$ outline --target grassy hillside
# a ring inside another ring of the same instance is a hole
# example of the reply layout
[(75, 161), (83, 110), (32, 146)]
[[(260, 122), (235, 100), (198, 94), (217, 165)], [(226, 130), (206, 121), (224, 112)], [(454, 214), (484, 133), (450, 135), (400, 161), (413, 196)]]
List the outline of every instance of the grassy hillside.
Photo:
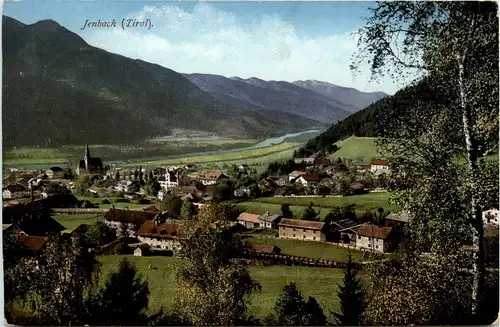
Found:
[[(302, 293), (305, 297), (312, 296), (316, 298), (330, 320), (329, 312), (339, 310), (338, 298), (336, 294), (337, 284), (342, 282), (343, 271), (339, 269), (312, 268), (306, 267), (278, 266), (263, 267), (250, 265), (249, 270), (252, 277), (258, 281), (262, 287), (262, 291), (253, 293), (251, 297), (251, 303), (248, 313), (262, 318), (271, 312), (276, 300), (279, 296), (286, 282), (295, 282)], [(158, 310), (162, 305), (169, 311), (175, 303), (175, 291), (177, 284), (175, 277), (175, 264), (178, 259), (173, 257), (135, 257), (131, 255), (112, 255), (99, 257), (101, 265), (102, 286), (107, 275), (118, 268), (119, 261), (125, 257), (136, 266), (138, 271), (148, 282), (150, 291), (149, 304), (149, 311)]]
[(359, 137), (353, 136), (337, 142), (336, 143), (339, 149), (329, 156), (330, 159), (337, 158), (348, 158), (353, 160), (353, 162), (360, 163), (368, 163), (374, 158), (379, 158), (382, 156), (378, 151), (376, 144), (375, 145), (376, 138), (370, 137)]

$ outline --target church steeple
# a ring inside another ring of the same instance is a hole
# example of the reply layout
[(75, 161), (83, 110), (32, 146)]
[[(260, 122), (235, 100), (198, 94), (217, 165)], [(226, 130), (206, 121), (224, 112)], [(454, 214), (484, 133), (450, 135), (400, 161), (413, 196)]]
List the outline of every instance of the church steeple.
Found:
[(84, 159), (85, 163), (85, 168), (87, 172), (91, 170), (90, 169), (91, 158), (89, 148), (87, 143), (86, 146), (85, 155)]

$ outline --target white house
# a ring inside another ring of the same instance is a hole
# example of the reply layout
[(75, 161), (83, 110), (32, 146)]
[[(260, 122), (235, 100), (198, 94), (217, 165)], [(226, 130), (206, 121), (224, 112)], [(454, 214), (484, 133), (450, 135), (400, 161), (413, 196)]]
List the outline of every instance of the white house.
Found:
[(389, 173), (391, 170), (388, 161), (384, 160), (377, 159), (373, 159), (371, 162), (371, 167), (370, 169), (372, 173)]
[(139, 191), (138, 190), (138, 187), (132, 181), (128, 180), (123, 180), (117, 183), (116, 190), (120, 192), (130, 193)]
[(498, 209), (494, 208), (487, 210), (482, 212), (482, 217), (484, 225), (485, 224), (492, 224), (499, 225), (499, 215), (500, 211)]
[(369, 249), (378, 252), (384, 253), (390, 251), (392, 246), (390, 238), (392, 227), (379, 227), (375, 225), (368, 223), (360, 226), (356, 231), (356, 247), (363, 249)]
[(3, 198), (6, 199), (13, 199), (17, 198), (22, 197), (26, 194), (27, 190), (23, 185), (17, 184), (12, 184), (14, 185), (9, 185), (3, 188)]
[(259, 215), (247, 213), (243, 212), (244, 213), (241, 213), (237, 219), (238, 223), (239, 223), (247, 228), (251, 229), (252, 228), (257, 228), (260, 226)]
[(261, 228), (277, 229), (277, 225), (281, 218), (280, 215), (276, 214), (272, 214), (272, 216), (267, 210), (264, 214), (259, 217), (260, 227)]
[(177, 187), (179, 184), (179, 175), (180, 174), (169, 171), (167, 171), (164, 175), (158, 178), (158, 182), (162, 188), (162, 189), (167, 190), (171, 188)]
[(291, 182), (298, 178), (300, 176), (306, 173), (307, 172), (299, 171), (294, 171), (288, 175), (288, 181)]
[(219, 170), (214, 170), (216, 171), (211, 171), (205, 172), (201, 174), (198, 176), (198, 180), (204, 185), (212, 185), (224, 179), (228, 179), (229, 178), (225, 175)]
[(104, 216), (104, 221), (108, 226), (116, 231), (117, 236), (121, 236), (124, 227), (126, 228), (130, 237), (134, 237), (136, 233), (145, 222), (157, 218), (157, 216), (162, 215), (157, 212), (149, 211), (126, 210), (111, 208)]
[(320, 181), (320, 179), (319, 175), (316, 174), (311, 172), (307, 172), (307, 173), (301, 175), (297, 178), (295, 182), (297, 183), (301, 183), (303, 186), (307, 186), (311, 184), (312, 183), (316, 183)]
[(160, 250), (166, 251), (167, 250), (171, 251), (175, 254), (182, 248), (178, 238), (179, 236), (180, 224), (170, 222), (159, 223), (157, 219), (154, 220), (146, 221), (137, 232), (137, 237), (140, 242), (149, 246), (151, 251)]
[(52, 167), (48, 170), (47, 170), (45, 174), (50, 178), (52, 179), (52, 178), (56, 179), (59, 178), (63, 178), (65, 173), (63, 169), (59, 167)]

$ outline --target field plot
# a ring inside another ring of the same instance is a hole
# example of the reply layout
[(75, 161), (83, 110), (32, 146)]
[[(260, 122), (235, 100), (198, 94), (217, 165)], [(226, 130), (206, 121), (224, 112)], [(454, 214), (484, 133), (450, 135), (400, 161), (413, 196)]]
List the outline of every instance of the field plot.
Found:
[(92, 224), (99, 221), (103, 221), (104, 214), (54, 214), (52, 217), (62, 225), (68, 229), (73, 229), (77, 227), (82, 224)]
[[(264, 238), (253, 237), (244, 239), (252, 244), (265, 244), (278, 246), (283, 254), (321, 259), (345, 261), (348, 259), (348, 255), (349, 249), (331, 244), (316, 242), (309, 242), (298, 240), (293, 240), (273, 238)], [(350, 251), (354, 260), (361, 260), (363, 253), (360, 251), (351, 249)]]
[(316, 206), (326, 208), (330, 208), (336, 206), (355, 205), (355, 210), (360, 211), (370, 210), (375, 210), (380, 207), (387, 211), (392, 211), (397, 210), (397, 207), (389, 203), (390, 193), (384, 192), (378, 192), (374, 193), (371, 193), (341, 197), (285, 197), (287, 198), (280, 197), (273, 197), (261, 198), (254, 200), (257, 202), (277, 204), (288, 203), (295, 206), (307, 206), (311, 201)]
[[(338, 283), (341, 283), (343, 272), (339, 269), (314, 268), (306, 267), (272, 266), (268, 267), (249, 266), (250, 274), (262, 285), (262, 291), (254, 293), (251, 298), (252, 302), (249, 308), (249, 313), (261, 318), (271, 312), (277, 298), (280, 294), (283, 286), (288, 282), (295, 282), (305, 297), (312, 296), (316, 298), (324, 310), (327, 317), (331, 319), (329, 312), (340, 309), (336, 292)], [(129, 261), (135, 264), (139, 273), (148, 281), (150, 292), (149, 311), (157, 310), (163, 305), (167, 310), (172, 308), (175, 302), (175, 290), (176, 286), (175, 271), (175, 262), (180, 259), (172, 257), (135, 257), (131, 255), (115, 255), (111, 256), (101, 256), (99, 259), (102, 264), (101, 269), (101, 286), (109, 272), (117, 270), (119, 262), (123, 257), (127, 257)]]
[(257, 162), (262, 162), (264, 156), (264, 160), (272, 160), (268, 156), (274, 155), (278, 158), (283, 158), (284, 156), (283, 152), (288, 150), (291, 158), (292, 151), (299, 147), (301, 143), (290, 142), (287, 142), (267, 147), (231, 152), (217, 154), (201, 155), (179, 158), (175, 158), (159, 160), (146, 161), (138, 163), (129, 164), (125, 164), (122, 166), (138, 166), (136, 165), (150, 166), (171, 165), (193, 163), (201, 164), (206, 163), (220, 163), (224, 162), (228, 164), (233, 163), (239, 160), (245, 160), (243, 163), (251, 164)]
[(301, 217), (306, 207), (312, 202), (316, 212), (319, 212), (319, 216), (323, 218), (327, 215), (331, 208), (335, 206), (354, 205), (354, 209), (359, 215), (367, 211), (373, 211), (381, 207), (386, 211), (396, 212), (398, 207), (389, 203), (390, 193), (369, 193), (367, 194), (357, 195), (342, 197), (274, 197), (261, 198), (250, 201), (238, 203), (237, 206), (241, 208), (246, 208), (248, 212), (256, 214), (262, 214), (268, 211), (277, 214), (281, 214), (281, 204), (286, 203), (290, 204), (290, 208), (296, 217)]
[(329, 158), (348, 158), (352, 160), (357, 163), (363, 163), (368, 164), (374, 158), (380, 158), (382, 154), (378, 153), (377, 147), (375, 143), (376, 138), (362, 137), (357, 137), (353, 136), (336, 143), (339, 148), (339, 150), (329, 156)]
[(2, 161), (4, 165), (15, 164), (23, 165), (40, 163), (41, 164), (55, 164), (66, 163), (71, 160), (71, 154), (62, 152), (57, 149), (24, 148), (17, 149), (4, 151), (3, 156), (3, 161)]

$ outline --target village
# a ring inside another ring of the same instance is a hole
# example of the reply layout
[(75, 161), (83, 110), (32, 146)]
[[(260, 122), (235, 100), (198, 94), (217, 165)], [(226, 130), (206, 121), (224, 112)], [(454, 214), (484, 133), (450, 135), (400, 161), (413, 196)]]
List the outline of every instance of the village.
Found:
[[(323, 243), (329, 247), (384, 254), (401, 250), (405, 243), (405, 231), (412, 217), (411, 213), (386, 211), (382, 208), (357, 216), (352, 204), (337, 208), (321, 219), (313, 206), (313, 200), (330, 197), (353, 198), (357, 195), (385, 192), (384, 187), (392, 168), (386, 160), (375, 159), (368, 165), (347, 165), (341, 162), (333, 163), (319, 153), (309, 158), (296, 158), (280, 165), (275, 174), (270, 173), (260, 180), (252, 180), (249, 165), (232, 166), (232, 173), (225, 173), (220, 170), (196, 172), (196, 165), (191, 164), (180, 167), (157, 167), (150, 169), (140, 168), (132, 170), (106, 168), (101, 158), (92, 157), (88, 145), (75, 173), (58, 167), (32, 172), (13, 171), (3, 180), (3, 235), (15, 234), (22, 243), (35, 253), (41, 250), (53, 236), (87, 232), (91, 224), (97, 222), (105, 223), (115, 234), (109, 243), (100, 245), (103, 254), (132, 253), (136, 256), (159, 255), (176, 255), (180, 249), (179, 237), (184, 218), (195, 213), (197, 209), (214, 202), (235, 204), (234, 230), (257, 241), (249, 244), (249, 252), (256, 256), (263, 254), (296, 254), (283, 251), (273, 240)], [(265, 211), (257, 215), (237, 205), (243, 200), (270, 197), (283, 200), (280, 213)], [(498, 235), (498, 207), (482, 212), (486, 234)], [(301, 218), (294, 215), (285, 204), (287, 199), (301, 197), (312, 200)], [(58, 217), (82, 217), (88, 221), (69, 228)], [(346, 256), (328, 258), (341, 262)], [(314, 260), (315, 254), (302, 256)], [(285, 175), (286, 169), (294, 170)], [(295, 242), (292, 246), (301, 247)]]

